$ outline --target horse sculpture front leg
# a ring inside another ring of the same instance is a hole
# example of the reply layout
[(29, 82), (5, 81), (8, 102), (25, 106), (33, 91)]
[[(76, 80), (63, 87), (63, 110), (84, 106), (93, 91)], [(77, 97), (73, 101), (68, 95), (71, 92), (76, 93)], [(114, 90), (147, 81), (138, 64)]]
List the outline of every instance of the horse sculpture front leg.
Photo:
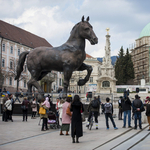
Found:
[(63, 98), (66, 98), (67, 96), (68, 88), (70, 79), (72, 75), (72, 71), (73, 72), (71, 68), (67, 67), (66, 67), (63, 72), (64, 72), (64, 84), (63, 82), (64, 85)]
[(84, 63), (82, 63), (82, 65), (78, 68), (78, 72), (79, 71), (87, 70), (87, 74), (84, 79), (79, 79), (78, 84), (80, 86), (86, 85), (84, 84), (89, 80), (91, 73), (93, 69), (92, 66), (88, 65)]

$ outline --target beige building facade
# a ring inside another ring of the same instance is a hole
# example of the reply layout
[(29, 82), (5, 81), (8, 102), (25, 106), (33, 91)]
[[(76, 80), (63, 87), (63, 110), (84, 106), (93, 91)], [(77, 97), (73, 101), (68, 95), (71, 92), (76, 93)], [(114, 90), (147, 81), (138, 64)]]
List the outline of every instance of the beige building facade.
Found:
[[(7, 91), (12, 92), (16, 92), (17, 85), (17, 81), (14, 80), (16, 73), (16, 68), (20, 53), (24, 52), (25, 51), (32, 51), (34, 48), (42, 46), (52, 47), (45, 39), (26, 31), (22, 29), (7, 23), (1, 20), (0, 21), (0, 64), (0, 69), (2, 73), (3, 77), (3, 80), (1, 77), (2, 83), (1, 91), (2, 90), (3, 91), (4, 87)], [(20, 77), (19, 85), (18, 89), (20, 90), (21, 88), (25, 93), (27, 90), (27, 83), (30, 77), (30, 73), (27, 70), (27, 66), (25, 61), (24, 68), (24, 69)], [(52, 81), (53, 83), (54, 81), (54, 73), (52, 72), (43, 78), (40, 82), (41, 85), (45, 93), (46, 92), (51, 92)]]
[(84, 63), (92, 66), (93, 70), (90, 77), (89, 81), (83, 86), (78, 86), (77, 83), (81, 77), (83, 80), (84, 78), (87, 74), (87, 71), (77, 71), (73, 72), (72, 76), (70, 80), (69, 92), (70, 91), (71, 91), (75, 93), (85, 93), (91, 91), (96, 92), (97, 88), (97, 80), (99, 75), (99, 71), (101, 63), (101, 62), (98, 61), (97, 58), (93, 58), (93, 57), (87, 54)]

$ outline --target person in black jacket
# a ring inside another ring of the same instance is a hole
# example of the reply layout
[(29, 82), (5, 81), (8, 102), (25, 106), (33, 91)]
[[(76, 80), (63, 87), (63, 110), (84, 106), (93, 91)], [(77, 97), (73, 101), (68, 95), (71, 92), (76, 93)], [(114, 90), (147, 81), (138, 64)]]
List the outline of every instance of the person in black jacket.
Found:
[(126, 128), (126, 118), (128, 114), (128, 128), (129, 128), (133, 127), (131, 125), (131, 102), (128, 96), (126, 94), (126, 99), (125, 97), (122, 101), (122, 110), (124, 114), (123, 124), (123, 128)]
[(118, 101), (118, 105), (119, 111), (118, 116), (118, 120), (122, 120), (122, 105), (123, 97), (121, 95), (120, 98)]
[(132, 104), (134, 114), (135, 118), (134, 122), (135, 126), (134, 129), (137, 129), (137, 117), (139, 120), (139, 128), (142, 129), (141, 120), (141, 113), (143, 106), (144, 108), (143, 104), (138, 95), (135, 95), (135, 99)]
[(71, 142), (75, 143), (75, 134), (76, 136), (76, 143), (79, 143), (78, 138), (79, 140), (79, 137), (83, 136), (82, 121), (81, 112), (84, 112), (83, 104), (80, 102), (80, 98), (79, 95), (75, 95), (74, 98), (73, 102), (71, 104), (71, 108), (70, 110), (74, 113), (72, 113), (71, 128), (71, 134), (73, 141)]

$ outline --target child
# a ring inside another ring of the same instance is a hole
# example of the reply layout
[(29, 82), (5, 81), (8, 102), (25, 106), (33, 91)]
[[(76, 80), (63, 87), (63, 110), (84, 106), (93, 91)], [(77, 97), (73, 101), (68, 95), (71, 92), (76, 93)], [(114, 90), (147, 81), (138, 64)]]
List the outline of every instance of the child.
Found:
[(108, 119), (109, 117), (113, 125), (115, 130), (118, 129), (115, 124), (114, 120), (112, 116), (113, 116), (113, 107), (112, 103), (108, 102), (111, 100), (107, 97), (106, 99), (106, 103), (104, 105), (104, 110), (106, 121), (106, 125), (108, 130), (109, 128)]

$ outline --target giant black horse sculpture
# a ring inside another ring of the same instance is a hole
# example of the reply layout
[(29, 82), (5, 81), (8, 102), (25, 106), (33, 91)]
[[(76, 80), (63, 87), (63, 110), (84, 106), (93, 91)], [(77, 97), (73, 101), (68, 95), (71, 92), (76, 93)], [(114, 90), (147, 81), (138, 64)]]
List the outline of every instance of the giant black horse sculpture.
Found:
[(73, 28), (71, 32), (70, 36), (66, 43), (58, 47), (38, 47), (31, 51), (26, 51), (20, 54), (18, 63), (17, 68), (17, 74), (15, 78), (15, 79), (19, 79), (20, 75), (23, 70), (23, 66), (27, 55), (28, 55), (27, 60), (27, 67), (29, 71), (31, 74), (31, 78), (28, 82), (28, 92), (32, 92), (32, 86), (36, 87), (37, 88), (39, 93), (44, 93), (44, 92), (38, 82), (36, 82), (40, 80), (52, 70), (58, 71), (64, 73), (64, 95), (68, 94), (67, 93), (69, 82), (72, 75), (73, 71), (80, 71), (87, 70), (87, 74), (85, 78), (78, 81), (78, 85), (82, 86), (83, 85), (89, 80), (90, 75), (92, 71), (92, 66), (86, 65), (86, 64), (82, 62), (84, 61), (86, 57), (85, 48), (85, 39), (88, 39), (92, 45), (96, 44), (98, 43), (98, 39), (95, 34), (92, 27), (89, 22), (89, 16), (84, 22), (84, 17), (83, 15), (81, 22), (77, 23)]

